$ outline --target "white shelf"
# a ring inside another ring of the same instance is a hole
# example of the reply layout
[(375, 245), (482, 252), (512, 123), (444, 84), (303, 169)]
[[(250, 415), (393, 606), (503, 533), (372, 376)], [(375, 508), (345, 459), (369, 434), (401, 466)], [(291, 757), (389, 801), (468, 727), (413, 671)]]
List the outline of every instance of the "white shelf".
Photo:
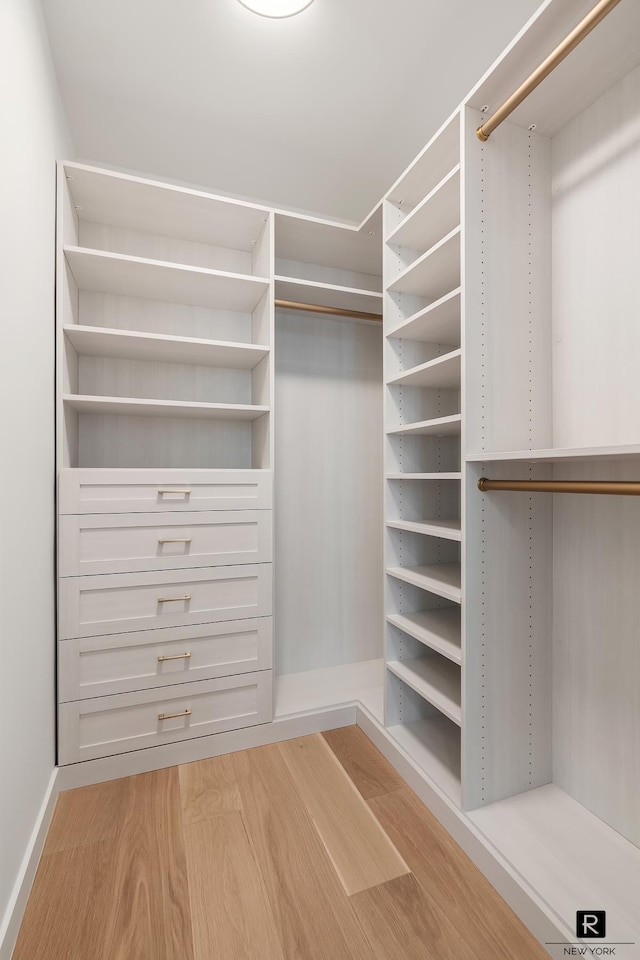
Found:
[(396, 480), (400, 481), (409, 480), (415, 480), (436, 481), (447, 480), (458, 481), (462, 479), (462, 472), (432, 472), (430, 473), (390, 473), (386, 475), (386, 480)]
[(387, 434), (392, 436), (419, 435), (444, 436), (450, 436), (459, 435), (461, 430), (461, 414), (448, 416), (414, 423), (406, 424), (396, 428), (387, 431)]
[(396, 205), (401, 204), (403, 208), (410, 209), (420, 202), (460, 159), (460, 116), (457, 111), (434, 136), (423, 150), (391, 188), (386, 197), (389, 202)]
[[(563, 922), (569, 930), (574, 930), (576, 908), (590, 904), (606, 906), (608, 930), (615, 941), (639, 941), (638, 892), (640, 888), (640, 850), (558, 787), (548, 784), (468, 812), (469, 819), (548, 906), (549, 910)], [(637, 948), (628, 951), (622, 946), (619, 956), (638, 957)]]
[(378, 292), (295, 278), (275, 276), (275, 293), (276, 299), (280, 299), (326, 306), (342, 309), (373, 313), (382, 313), (382, 293)]
[(269, 353), (269, 347), (259, 345), (162, 335), (74, 324), (63, 326), (64, 334), (79, 355), (178, 363), (251, 370)]
[(166, 262), (77, 247), (68, 246), (64, 248), (67, 261), (79, 289), (88, 291), (243, 312), (251, 312), (271, 285), (266, 279)]
[(458, 163), (406, 217), (387, 239), (386, 243), (393, 246), (406, 247), (417, 250), (426, 250), (460, 223), (460, 164)]
[(387, 568), (386, 574), (456, 603), (462, 603), (461, 576), (461, 563), (442, 563), (413, 567), (395, 567)]
[(444, 293), (460, 285), (460, 226), (458, 226), (401, 272), (387, 288), (391, 292), (397, 292), (435, 300), (442, 297)]
[(412, 315), (388, 333), (388, 337), (456, 346), (460, 344), (461, 336), (461, 286), (457, 287), (426, 307)]
[(275, 695), (274, 714), (276, 721), (286, 717), (306, 715), (331, 708), (359, 702), (382, 724), (383, 718), (384, 678), (384, 660), (378, 659), (277, 676), (275, 680)]
[(461, 380), (461, 348), (416, 366), (405, 371), (401, 374), (388, 381), (388, 385), (400, 385), (448, 389), (455, 388), (460, 388)]
[(461, 623), (460, 610), (456, 608), (444, 608), (404, 614), (392, 614), (387, 616), (387, 621), (405, 633), (459, 665), (462, 663), (461, 637)]
[(422, 770), (456, 805), (461, 806), (460, 745), (460, 730), (445, 717), (438, 715), (407, 724), (388, 727), (388, 732)]
[(389, 670), (458, 726), (462, 725), (461, 704), (461, 674), (460, 667), (437, 654), (423, 658), (401, 661), (389, 661), (386, 666)]
[(452, 540), (461, 541), (461, 523), (460, 519), (447, 519), (445, 520), (434, 520), (426, 522), (418, 522), (394, 520), (390, 520), (386, 521), (386, 526), (394, 529)]
[(219, 403), (201, 403), (180, 401), (75, 395), (64, 395), (62, 399), (66, 406), (80, 413), (131, 416), (148, 416), (193, 419), (212, 419), (219, 420), (252, 421), (269, 412), (269, 407), (265, 406), (223, 404)]
[(66, 163), (65, 168), (69, 190), (79, 219), (117, 227), (250, 252), (262, 232), (269, 215), (267, 210), (243, 202), (213, 196), (203, 192), (147, 180), (80, 164)]
[(579, 462), (617, 460), (640, 458), (640, 444), (631, 445), (618, 445), (598, 447), (556, 448), (510, 451), (499, 451), (471, 454), (466, 457), (467, 462), (513, 461), (536, 462), (572, 461)]

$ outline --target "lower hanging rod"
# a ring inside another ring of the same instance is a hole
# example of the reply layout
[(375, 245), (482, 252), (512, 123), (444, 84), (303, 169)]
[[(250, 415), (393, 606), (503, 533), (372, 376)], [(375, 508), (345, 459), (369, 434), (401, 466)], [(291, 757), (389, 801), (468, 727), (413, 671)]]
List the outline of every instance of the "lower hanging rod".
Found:
[(328, 315), (376, 321), (382, 321), (382, 314), (365, 312), (334, 307), (292, 301), (276, 299), (275, 304), (276, 309), (286, 309), (304, 312), (313, 312)]
[(483, 477), (478, 480), (478, 487), (482, 492), (499, 491), (559, 493), (590, 494), (636, 496), (640, 496), (640, 482), (630, 481), (575, 481), (493, 480)]

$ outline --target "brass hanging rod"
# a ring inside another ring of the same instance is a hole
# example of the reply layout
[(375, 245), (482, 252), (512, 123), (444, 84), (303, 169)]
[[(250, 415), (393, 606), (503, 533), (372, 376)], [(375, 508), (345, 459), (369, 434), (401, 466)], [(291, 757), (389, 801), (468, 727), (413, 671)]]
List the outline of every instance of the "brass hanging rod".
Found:
[(481, 477), (478, 481), (478, 487), (482, 492), (493, 491), (503, 491), (559, 493), (590, 494), (640, 496), (640, 482), (627, 481), (541, 481), (493, 480)]
[(382, 321), (382, 315), (379, 314), (326, 306), (276, 299), (275, 306), (278, 309), (286, 309), (307, 312), (311, 312), (335, 316), (376, 321)]
[(571, 32), (502, 105), (490, 118), (477, 128), (476, 134), (481, 141), (486, 142), (490, 135), (529, 95), (559, 64), (608, 14), (621, 0), (600, 0)]

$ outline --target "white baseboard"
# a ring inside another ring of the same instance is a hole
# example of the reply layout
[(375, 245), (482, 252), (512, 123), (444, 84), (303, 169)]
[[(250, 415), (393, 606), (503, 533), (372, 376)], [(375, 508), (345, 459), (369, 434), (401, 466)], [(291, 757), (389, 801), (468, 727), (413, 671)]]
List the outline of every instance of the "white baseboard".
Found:
[(20, 868), (5, 914), (0, 925), (0, 960), (10, 960), (14, 949), (18, 934), (53, 814), (59, 790), (58, 777), (58, 769), (54, 769), (48, 785), (31, 835)]

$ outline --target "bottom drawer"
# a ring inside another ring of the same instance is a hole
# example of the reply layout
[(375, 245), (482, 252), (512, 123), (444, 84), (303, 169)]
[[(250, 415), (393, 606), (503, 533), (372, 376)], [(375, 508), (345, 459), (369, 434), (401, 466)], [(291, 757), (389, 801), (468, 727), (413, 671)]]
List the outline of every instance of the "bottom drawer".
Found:
[(109, 696), (61, 704), (59, 708), (59, 763), (63, 765), (228, 731), (268, 722), (272, 719), (272, 675), (271, 670), (217, 679), (202, 681), (139, 692)]

